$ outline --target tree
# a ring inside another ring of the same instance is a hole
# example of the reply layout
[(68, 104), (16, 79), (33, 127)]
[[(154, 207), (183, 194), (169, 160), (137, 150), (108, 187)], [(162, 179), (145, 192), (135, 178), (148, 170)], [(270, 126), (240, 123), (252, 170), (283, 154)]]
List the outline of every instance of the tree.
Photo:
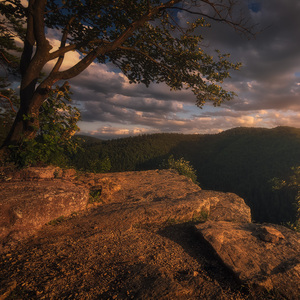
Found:
[[(234, 93), (223, 89), (219, 84), (229, 76), (229, 70), (239, 68), (240, 64), (231, 63), (228, 59), (228, 55), (223, 55), (218, 51), (216, 60), (202, 49), (202, 37), (194, 31), (200, 27), (209, 26), (207, 19), (227, 23), (242, 32), (252, 34), (242, 19), (236, 19), (234, 8), (236, 4), (234, 0), (87, 0), (63, 0), (59, 1), (35, 0), (28, 0), (28, 7), (24, 7), (21, 0), (5, 0), (0, 3), (1, 14), (11, 23), (11, 16), (21, 21), (26, 20), (26, 34), (23, 39), (24, 45), (20, 63), (21, 80), (20, 89), (20, 107), (10, 131), (3, 145), (20, 144), (23, 139), (33, 139), (39, 127), (39, 115), (41, 107), (51, 92), (52, 87), (56, 82), (69, 79), (78, 75), (88, 67), (94, 61), (103, 64), (110, 62), (119, 68), (129, 79), (133, 83), (142, 83), (148, 86), (152, 82), (165, 82), (171, 89), (178, 90), (185, 88), (191, 89), (196, 96), (196, 103), (200, 108), (208, 99), (216, 105), (233, 97)], [(61, 69), (65, 56), (70, 51), (80, 52), (81, 60), (69, 69), (62, 71)], [(48, 29), (55, 29), (60, 35), (60, 49), (53, 49), (46, 35)], [(52, 69), (39, 84), (38, 79), (45, 65), (51, 61), (56, 61)], [(177, 17), (180, 12), (193, 16), (194, 21), (182, 25), (182, 20)]]
[(78, 150), (78, 139), (72, 139), (72, 137), (79, 129), (76, 122), (80, 119), (80, 113), (78, 109), (70, 104), (71, 100), (70, 95), (70, 87), (67, 82), (63, 86), (59, 87), (59, 86), (52, 90), (48, 97), (43, 103), (40, 109), (39, 120), (39, 127), (35, 139), (23, 139), (21, 143), (9, 146), (10, 150), (8, 160), (13, 161), (17, 166), (22, 167), (30, 165), (44, 164), (48, 165), (50, 164), (62, 167), (68, 167), (70, 164), (69, 158)]

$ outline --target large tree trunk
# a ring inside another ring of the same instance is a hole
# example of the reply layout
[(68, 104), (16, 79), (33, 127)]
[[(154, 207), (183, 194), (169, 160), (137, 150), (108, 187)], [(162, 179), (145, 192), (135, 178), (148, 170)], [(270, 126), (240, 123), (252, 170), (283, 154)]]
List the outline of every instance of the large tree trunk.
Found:
[[(49, 80), (43, 82), (36, 88), (37, 81), (41, 71), (48, 60), (49, 51), (52, 48), (45, 37), (44, 30), (44, 13), (47, 0), (29, 0), (27, 12), (27, 27), (23, 50), (20, 63), (20, 71), (22, 77), (20, 91), (20, 107), (11, 129), (1, 148), (5, 148), (12, 144), (16, 145), (21, 143), (25, 138), (29, 139), (33, 139), (36, 135), (39, 125), (38, 117), (40, 108), (43, 102), (47, 98), (49, 91)], [(36, 45), (36, 49), (34, 54), (34, 45)]]
[(10, 145), (14, 145), (19, 144), (25, 139), (33, 139), (36, 135), (37, 131), (39, 127), (39, 111), (41, 106), (43, 102), (47, 97), (47, 93), (43, 93), (36, 91), (31, 99), (27, 99), (23, 102), (21, 97), (21, 105), (10, 131), (1, 148), (6, 147)]

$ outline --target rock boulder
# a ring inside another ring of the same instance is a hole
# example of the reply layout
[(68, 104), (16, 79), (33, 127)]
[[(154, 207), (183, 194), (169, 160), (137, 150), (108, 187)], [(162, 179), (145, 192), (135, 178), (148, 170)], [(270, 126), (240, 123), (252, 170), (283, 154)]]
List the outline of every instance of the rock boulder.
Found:
[(17, 240), (26, 237), (45, 224), (52, 220), (62, 216), (67, 216), (74, 212), (85, 209), (89, 198), (89, 190), (82, 186), (78, 186), (70, 182), (59, 180), (51, 180), (43, 181), (38, 181), (2, 182), (0, 186), (0, 242), (4, 243), (9, 240)]
[(216, 253), (227, 267), (232, 271), (243, 284), (264, 289), (278, 295), (278, 299), (299, 299), (300, 291), (300, 234), (290, 230), (282, 226), (271, 224), (237, 223), (222, 221), (207, 221), (206, 223), (197, 225), (197, 229), (208, 243), (212, 246)]

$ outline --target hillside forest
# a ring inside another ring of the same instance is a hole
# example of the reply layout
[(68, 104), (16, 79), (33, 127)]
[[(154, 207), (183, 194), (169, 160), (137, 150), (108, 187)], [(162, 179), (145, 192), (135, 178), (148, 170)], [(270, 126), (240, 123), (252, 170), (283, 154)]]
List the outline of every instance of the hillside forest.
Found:
[(81, 135), (81, 149), (75, 154), (70, 157), (70, 163), (80, 170), (94, 172), (109, 172), (136, 171), (162, 168), (163, 163), (172, 155), (176, 159), (183, 158), (191, 164), (196, 171), (197, 179), (201, 188), (235, 193), (242, 197), (251, 208), (253, 220), (257, 222), (287, 223), (295, 221), (297, 213), (295, 202), (296, 191), (286, 187), (278, 190), (274, 190), (273, 178), (286, 178), (291, 175), (291, 168), (300, 165), (300, 129), (288, 127), (278, 127), (273, 129), (253, 128), (237, 128), (228, 130), (218, 134), (191, 135), (162, 133), (160, 134), (144, 135), (105, 141)]

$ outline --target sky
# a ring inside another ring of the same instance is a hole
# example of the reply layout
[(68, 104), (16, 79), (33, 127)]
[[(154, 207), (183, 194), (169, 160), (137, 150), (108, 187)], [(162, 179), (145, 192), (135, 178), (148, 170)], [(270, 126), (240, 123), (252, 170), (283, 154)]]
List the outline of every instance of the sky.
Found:
[[(216, 108), (207, 103), (202, 110), (195, 105), (195, 97), (193, 93), (185, 90), (174, 92), (165, 84), (151, 84), (148, 88), (143, 85), (130, 84), (125, 76), (117, 71), (112, 65), (105, 65), (93, 64), (80, 75), (70, 81), (73, 93), (72, 97), (74, 104), (80, 108), (82, 119), (79, 123), (81, 134), (90, 135), (104, 139), (109, 139), (144, 134), (167, 132), (190, 134), (200, 134), (215, 133), (236, 127), (259, 127), (272, 128), (278, 126), (285, 126), (300, 127), (300, 0), (243, 0), (246, 8), (248, 16), (252, 24), (257, 24), (256, 31), (260, 32), (254, 38), (248, 39), (235, 31), (227, 25), (211, 23), (211, 28), (201, 29), (200, 33), (204, 38), (205, 50), (211, 52), (215, 49), (219, 49), (223, 53), (231, 53), (231, 62), (242, 62), (243, 66), (240, 70), (231, 72), (231, 78), (226, 80), (223, 86), (229, 90), (236, 92), (238, 96)], [(66, 58), (65, 68), (72, 65), (79, 56), (75, 51)], [(187, 20), (187, 16), (183, 13), (177, 16), (183, 22)], [(54, 33), (51, 42), (58, 45)]]

